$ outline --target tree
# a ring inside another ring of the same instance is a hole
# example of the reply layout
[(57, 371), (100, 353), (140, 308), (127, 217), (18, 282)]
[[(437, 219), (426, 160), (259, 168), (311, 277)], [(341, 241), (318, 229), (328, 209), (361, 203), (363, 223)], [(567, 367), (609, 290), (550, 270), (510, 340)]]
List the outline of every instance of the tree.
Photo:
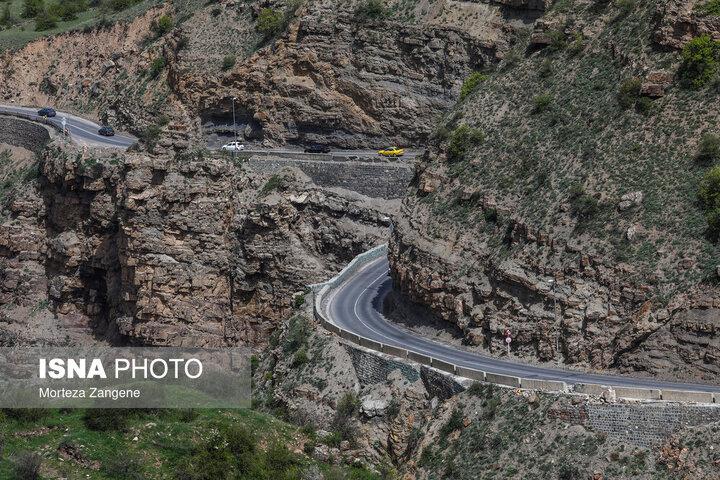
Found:
[(6, 3), (0, 16), (0, 25), (8, 27), (14, 24), (15, 20), (11, 13), (10, 6), (10, 2)]
[(373, 19), (377, 20), (387, 15), (387, 9), (381, 0), (366, 0), (357, 7), (355, 14), (356, 18), (363, 20)]
[(41, 12), (45, 10), (44, 0), (24, 0), (22, 16), (25, 18), (34, 18)]
[(45, 10), (42, 10), (35, 18), (35, 31), (44, 31), (49, 30), (57, 26), (57, 17), (56, 17)]
[(718, 70), (718, 65), (720, 61), (720, 42), (713, 39), (710, 35), (703, 35), (693, 39), (684, 46), (682, 53), (682, 63), (679, 73), (685, 84), (693, 88), (701, 88), (714, 77)]
[(720, 161), (720, 136), (708, 132), (701, 137), (698, 148), (697, 159), (700, 163), (707, 165)]
[(263, 8), (258, 15), (257, 26), (257, 30), (267, 38), (273, 37), (281, 33), (284, 28), (284, 14), (280, 11), (270, 8)]

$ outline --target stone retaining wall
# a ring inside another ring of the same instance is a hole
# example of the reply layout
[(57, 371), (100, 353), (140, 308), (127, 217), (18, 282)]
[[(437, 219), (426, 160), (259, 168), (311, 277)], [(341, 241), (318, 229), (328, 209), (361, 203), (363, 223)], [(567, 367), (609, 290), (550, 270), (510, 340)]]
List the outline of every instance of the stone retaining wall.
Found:
[(403, 197), (413, 175), (413, 171), (410, 165), (401, 163), (315, 160), (252, 156), (245, 164), (252, 170), (263, 173), (275, 173), (286, 167), (298, 168), (311, 178), (313, 182), (319, 186), (344, 188), (372, 198), (397, 199)]
[(45, 127), (29, 121), (8, 116), (0, 116), (0, 143), (8, 144), (24, 148), (35, 153), (40, 153), (51, 140), (50, 131)]

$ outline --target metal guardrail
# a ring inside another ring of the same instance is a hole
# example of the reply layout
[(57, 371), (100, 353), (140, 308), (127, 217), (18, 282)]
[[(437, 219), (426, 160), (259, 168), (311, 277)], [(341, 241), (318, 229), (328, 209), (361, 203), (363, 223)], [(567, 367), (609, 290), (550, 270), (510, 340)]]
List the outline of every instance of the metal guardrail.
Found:
[(323, 314), (323, 300), (330, 291), (336, 288), (368, 263), (387, 254), (387, 245), (383, 244), (357, 256), (336, 276), (325, 282), (308, 286), (314, 292), (314, 317), (325, 329), (364, 348), (415, 362), (448, 373), (473, 380), (509, 387), (559, 393), (572, 393), (599, 396), (611, 401), (618, 399), (652, 401), (667, 401), (685, 403), (700, 403), (707, 404), (720, 403), (720, 394), (709, 392), (638, 388), (584, 383), (570, 384), (560, 381), (536, 379), (511, 376), (459, 366), (411, 350), (384, 344), (343, 329), (335, 324)]

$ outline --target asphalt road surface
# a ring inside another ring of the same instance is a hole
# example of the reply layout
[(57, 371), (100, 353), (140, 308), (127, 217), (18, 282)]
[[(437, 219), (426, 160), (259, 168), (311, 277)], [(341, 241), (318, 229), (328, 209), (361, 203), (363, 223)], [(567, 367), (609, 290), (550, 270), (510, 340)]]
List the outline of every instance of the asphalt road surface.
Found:
[[(65, 117), (67, 121), (66, 127), (72, 139), (78, 144), (85, 145), (112, 148), (126, 149), (137, 141), (137, 139), (128, 135), (117, 134), (111, 137), (102, 136), (97, 133), (101, 125), (95, 123), (89, 120), (81, 118), (71, 114), (57, 111), (57, 116), (52, 118), (45, 119), (62, 129), (62, 118)], [(39, 108), (18, 107), (14, 106), (0, 105), (0, 113), (17, 113), (25, 115), (29, 115), (35, 119), (38, 119), (37, 112)]]
[(393, 289), (386, 258), (381, 258), (369, 264), (332, 292), (327, 301), (322, 307), (327, 318), (340, 327), (348, 331), (384, 344), (401, 348), (460, 366), (492, 373), (534, 379), (561, 381), (569, 384), (584, 383), (600, 384), (609, 386), (657, 389), (685, 390), (703, 392), (720, 392), (720, 386), (670, 382), (648, 378), (601, 374), (586, 373), (559, 368), (529, 365), (470, 352), (454, 346), (433, 341), (401, 328), (384, 318), (381, 312), (383, 299)]

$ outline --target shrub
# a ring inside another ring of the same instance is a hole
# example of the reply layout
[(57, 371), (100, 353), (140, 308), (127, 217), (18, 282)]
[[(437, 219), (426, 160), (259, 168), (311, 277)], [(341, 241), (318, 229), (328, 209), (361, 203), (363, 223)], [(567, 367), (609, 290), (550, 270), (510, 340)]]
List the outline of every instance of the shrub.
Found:
[(174, 21), (172, 17), (168, 15), (161, 15), (157, 20), (153, 22), (152, 28), (158, 38), (171, 31), (174, 25)]
[(354, 439), (355, 434), (353, 418), (359, 410), (360, 404), (360, 400), (354, 392), (347, 392), (338, 401), (335, 414), (332, 420), (331, 425), (333, 431), (335, 435), (330, 438), (326, 438), (327, 445), (338, 444), (342, 440), (346, 440), (350, 441)]
[(4, 416), (22, 423), (35, 423), (49, 415), (50, 410), (46, 409), (3, 409), (2, 412)]
[(696, 9), (700, 14), (705, 15), (720, 16), (720, 0), (708, 0), (706, 3), (699, 5)]
[(698, 196), (701, 206), (707, 211), (720, 209), (720, 166), (715, 166), (708, 171), (701, 180), (698, 192)]
[(641, 79), (634, 77), (624, 81), (620, 87), (617, 97), (619, 105), (624, 109), (628, 109), (634, 107), (640, 95), (641, 87)]
[(707, 165), (720, 161), (720, 136), (715, 134), (708, 133), (703, 135), (700, 140), (696, 158), (701, 163)]
[(128, 8), (133, 5), (139, 2), (141, 0), (108, 0), (107, 4), (113, 11), (118, 12)]
[(295, 352), (302, 347), (306, 345), (310, 332), (310, 328), (306, 319), (301, 316), (297, 316), (290, 319), (288, 330), (283, 341), (283, 351), (286, 353), (291, 353)]
[(83, 416), (83, 422), (88, 429), (98, 431), (123, 431), (127, 428), (130, 412), (120, 409), (87, 409)]
[(293, 358), (292, 366), (297, 368), (309, 362), (309, 358), (308, 356), (307, 349), (304, 345), (296, 352)]
[(581, 219), (587, 219), (593, 216), (597, 212), (599, 205), (598, 199), (588, 194), (584, 194), (575, 198), (572, 203), (572, 213)]
[(13, 469), (14, 477), (18, 480), (35, 480), (40, 479), (40, 471), (42, 463), (42, 458), (37, 454), (30, 452), (23, 452), (13, 458)]
[(549, 50), (555, 52), (563, 50), (567, 47), (567, 39), (565, 35), (562, 31), (554, 30), (550, 30), (547, 34), (550, 39), (551, 43), (548, 47)]
[(35, 23), (35, 31), (44, 31), (49, 30), (57, 26), (57, 18), (46, 11), (42, 11), (36, 16)]
[(533, 97), (533, 103), (534, 107), (533, 108), (532, 113), (542, 113), (548, 110), (552, 104), (553, 98), (551, 94), (547, 93), (543, 94)]
[(273, 37), (279, 34), (284, 30), (285, 24), (285, 16), (281, 11), (270, 8), (263, 8), (258, 15), (257, 24), (257, 30), (267, 38)]
[(7, 27), (11, 26), (15, 24), (15, 19), (12, 14), (10, 8), (10, 2), (6, 3), (0, 16), (0, 26), (4, 26)]
[(460, 161), (465, 159), (468, 151), (472, 146), (482, 142), (484, 137), (480, 129), (472, 128), (465, 124), (461, 124), (451, 133), (447, 153), (449, 161)]
[(615, 3), (620, 12), (619, 11), (619, 16), (624, 17), (628, 15), (635, 10), (636, 6), (636, 0), (617, 0)]
[(101, 471), (110, 478), (121, 480), (143, 480), (147, 478), (142, 464), (137, 458), (130, 456), (129, 458), (127, 453), (113, 457), (102, 463)]
[(257, 442), (252, 433), (242, 426), (236, 425), (226, 429), (225, 435), (227, 439), (228, 447), (233, 454), (237, 456), (250, 453), (255, 453)]
[(148, 151), (152, 152), (157, 144), (161, 134), (162, 130), (160, 126), (153, 124), (145, 128), (139, 135), (140, 139), (145, 145)]
[(460, 96), (461, 100), (465, 98), (469, 95), (476, 90), (480, 83), (484, 82), (489, 77), (479, 72), (472, 72), (464, 81), (461, 87)]
[(151, 79), (157, 78), (164, 69), (166, 65), (166, 61), (164, 57), (160, 56), (160, 57), (155, 58), (152, 62), (148, 71), (148, 74)]
[(445, 439), (450, 434), (455, 431), (460, 429), (463, 425), (463, 413), (458, 409), (454, 409), (449, 418), (445, 424), (440, 428), (439, 435), (441, 439)]
[(362, 20), (366, 20), (370, 19), (377, 20), (387, 15), (387, 9), (381, 0), (366, 0), (360, 4), (355, 11), (355, 18)]
[(88, 7), (87, 3), (83, 0), (73, 0), (63, 1), (61, 0), (57, 3), (55, 3), (48, 8), (48, 11), (51, 16), (57, 17), (65, 21), (73, 20), (77, 18), (79, 13), (86, 11)]
[(222, 70), (225, 71), (232, 69), (235, 66), (236, 62), (236, 57), (233, 55), (228, 55), (223, 58), (222, 65)]
[(22, 17), (27, 18), (35, 18), (39, 14), (45, 10), (44, 0), (24, 0), (23, 4), (23, 8)]
[(713, 79), (718, 70), (718, 63), (720, 60), (720, 42), (713, 40), (708, 34), (695, 38), (686, 44), (682, 52), (682, 62), (679, 73), (681, 78), (686, 85), (693, 88), (700, 88)]

